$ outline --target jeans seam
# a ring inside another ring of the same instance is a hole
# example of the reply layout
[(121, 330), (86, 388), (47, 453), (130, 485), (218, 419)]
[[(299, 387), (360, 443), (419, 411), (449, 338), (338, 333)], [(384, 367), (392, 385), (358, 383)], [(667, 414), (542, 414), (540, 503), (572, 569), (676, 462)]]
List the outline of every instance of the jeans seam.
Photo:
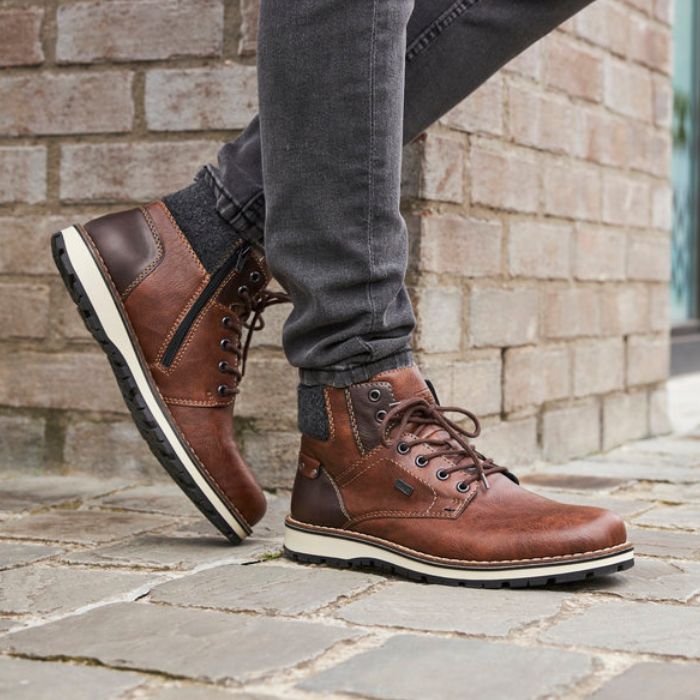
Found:
[(410, 63), (415, 57), (431, 46), (444, 30), (449, 26), (460, 16), (469, 9), (478, 3), (481, 0), (457, 0), (431, 24), (426, 27), (407, 47), (406, 52), (406, 63)]
[[(374, 202), (374, 174), (373, 170), (375, 153), (375, 66), (377, 7), (377, 0), (373, 1), (372, 8), (371, 27), (369, 53), (369, 125), (370, 131), (368, 165), (367, 223), (367, 242), (369, 273), (369, 277), (366, 290), (370, 312), (367, 334), (372, 334), (376, 321), (376, 309), (372, 291), (374, 267), (374, 257), (372, 247), (372, 221)], [(371, 346), (366, 344), (371, 356)]]

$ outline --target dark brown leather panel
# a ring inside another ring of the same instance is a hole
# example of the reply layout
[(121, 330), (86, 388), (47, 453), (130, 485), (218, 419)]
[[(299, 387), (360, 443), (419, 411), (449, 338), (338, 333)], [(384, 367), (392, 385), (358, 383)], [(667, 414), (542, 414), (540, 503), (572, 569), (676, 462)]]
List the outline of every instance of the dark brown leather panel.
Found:
[(238, 510), (248, 524), (252, 526), (262, 518), (266, 509), (266, 501), (263, 492), (241, 456), (235, 441), (232, 426), (234, 420), (229, 406), (212, 407), (199, 407), (170, 405), (170, 410), (177, 423), (181, 433), (185, 435), (188, 443), (204, 466), (207, 474), (229, 501), (237, 506)]
[(153, 221), (160, 237), (164, 250), (163, 260), (147, 277), (136, 286), (125, 301), (125, 307), (147, 361), (151, 363), (161, 355), (179, 323), (208, 281), (209, 275), (199, 261), (191, 247), (162, 203), (147, 205), (146, 211)]
[(368, 382), (349, 386), (347, 390), (351, 412), (351, 421), (354, 417), (354, 427), (359, 446), (364, 453), (368, 452), (380, 444), (381, 438), (377, 427), (382, 415), (388, 411), (391, 403), (395, 400), (391, 384), (387, 382)]
[(327, 472), (321, 466), (318, 476), (311, 478), (304, 475), (302, 470), (298, 470), (295, 480), (291, 504), (291, 511), (292, 517), (302, 522), (333, 527), (342, 527), (348, 519), (344, 512), (337, 493)]
[(97, 218), (85, 224), (84, 228), (90, 236), (101, 256), (117, 289), (122, 296), (126, 296), (136, 283), (158, 264), (164, 252), (159, 237), (152, 227), (141, 209), (132, 209)]

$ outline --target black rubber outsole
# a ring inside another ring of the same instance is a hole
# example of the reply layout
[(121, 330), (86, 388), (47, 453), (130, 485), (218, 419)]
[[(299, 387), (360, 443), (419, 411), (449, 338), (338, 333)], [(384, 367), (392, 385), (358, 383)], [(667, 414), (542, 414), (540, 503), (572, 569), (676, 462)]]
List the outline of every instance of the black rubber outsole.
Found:
[(632, 568), (634, 564), (634, 559), (589, 571), (585, 571), (561, 574), (552, 576), (534, 576), (524, 579), (502, 579), (485, 581), (469, 580), (459, 580), (419, 573), (384, 561), (372, 558), (361, 558), (348, 560), (304, 554), (291, 551), (284, 547), (284, 554), (289, 559), (302, 564), (318, 564), (327, 565), (337, 568), (371, 570), (376, 570), (384, 572), (417, 582), (475, 588), (497, 589), (502, 588), (527, 588), (561, 584), (567, 584), (617, 573)]
[[(115, 345), (111, 342), (102, 328), (97, 315), (81, 283), (72, 266), (66, 251), (62, 232), (57, 232), (51, 238), (52, 255), (61, 277), (87, 328), (102, 349), (106, 354), (124, 400), (139, 431), (158, 461), (186, 495), (210, 522), (233, 544), (240, 544), (241, 539), (216, 510), (194, 481), (190, 474), (172, 449), (169, 442), (148, 408), (133, 378), (127, 363)], [(241, 527), (247, 530), (247, 526), (241, 523)]]

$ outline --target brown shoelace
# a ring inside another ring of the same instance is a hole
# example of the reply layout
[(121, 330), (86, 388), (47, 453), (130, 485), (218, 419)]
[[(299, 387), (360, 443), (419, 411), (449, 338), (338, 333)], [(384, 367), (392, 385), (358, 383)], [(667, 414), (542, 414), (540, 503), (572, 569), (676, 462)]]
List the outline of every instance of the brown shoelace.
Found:
[[(264, 289), (254, 295), (246, 288), (242, 288), (239, 292), (240, 300), (230, 305), (233, 315), (223, 317), (222, 322), (223, 326), (237, 336), (238, 342), (234, 344), (226, 338), (221, 341), (221, 346), (223, 350), (233, 353), (239, 359), (236, 367), (223, 360), (219, 364), (220, 371), (234, 376), (236, 385), (232, 388), (227, 385), (223, 384), (218, 387), (218, 393), (223, 396), (234, 395), (239, 392), (238, 386), (245, 373), (246, 363), (253, 333), (263, 329), (265, 324), (262, 314), (269, 307), (291, 301), (289, 295), (283, 292), (275, 292)], [(244, 329), (248, 329), (245, 340), (241, 343), (244, 333)]]
[[(424, 398), (414, 397), (393, 403), (381, 423), (382, 435), (382, 443), (387, 447), (394, 447), (402, 454), (406, 454), (416, 446), (426, 445), (437, 449), (418, 456), (415, 461), (419, 467), (426, 467), (431, 460), (441, 456), (451, 458), (455, 465), (440, 470), (436, 476), (445, 481), (452, 473), (463, 471), (467, 475), (458, 485), (458, 490), (466, 492), (472, 482), (480, 481), (489, 489), (488, 475), (507, 472), (506, 468), (498, 465), (478, 452), (467, 440), (480, 436), (481, 428), (478, 418), (470, 411), (456, 407), (444, 407), (428, 403)], [(419, 437), (413, 441), (402, 440), (401, 436), (407, 431), (414, 432), (420, 430), (420, 426), (434, 426), (444, 431), (447, 435), (435, 437)], [(475, 428), (471, 431), (461, 427), (444, 415), (452, 412), (461, 414), (469, 418)]]

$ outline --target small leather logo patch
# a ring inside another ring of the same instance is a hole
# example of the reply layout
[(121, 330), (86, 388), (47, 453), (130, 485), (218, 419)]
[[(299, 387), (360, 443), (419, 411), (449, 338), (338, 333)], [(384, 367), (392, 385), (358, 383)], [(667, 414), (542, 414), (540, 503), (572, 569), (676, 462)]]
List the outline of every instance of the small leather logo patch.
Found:
[(412, 486), (400, 479), (395, 480), (395, 488), (406, 496), (411, 496), (414, 490)]

